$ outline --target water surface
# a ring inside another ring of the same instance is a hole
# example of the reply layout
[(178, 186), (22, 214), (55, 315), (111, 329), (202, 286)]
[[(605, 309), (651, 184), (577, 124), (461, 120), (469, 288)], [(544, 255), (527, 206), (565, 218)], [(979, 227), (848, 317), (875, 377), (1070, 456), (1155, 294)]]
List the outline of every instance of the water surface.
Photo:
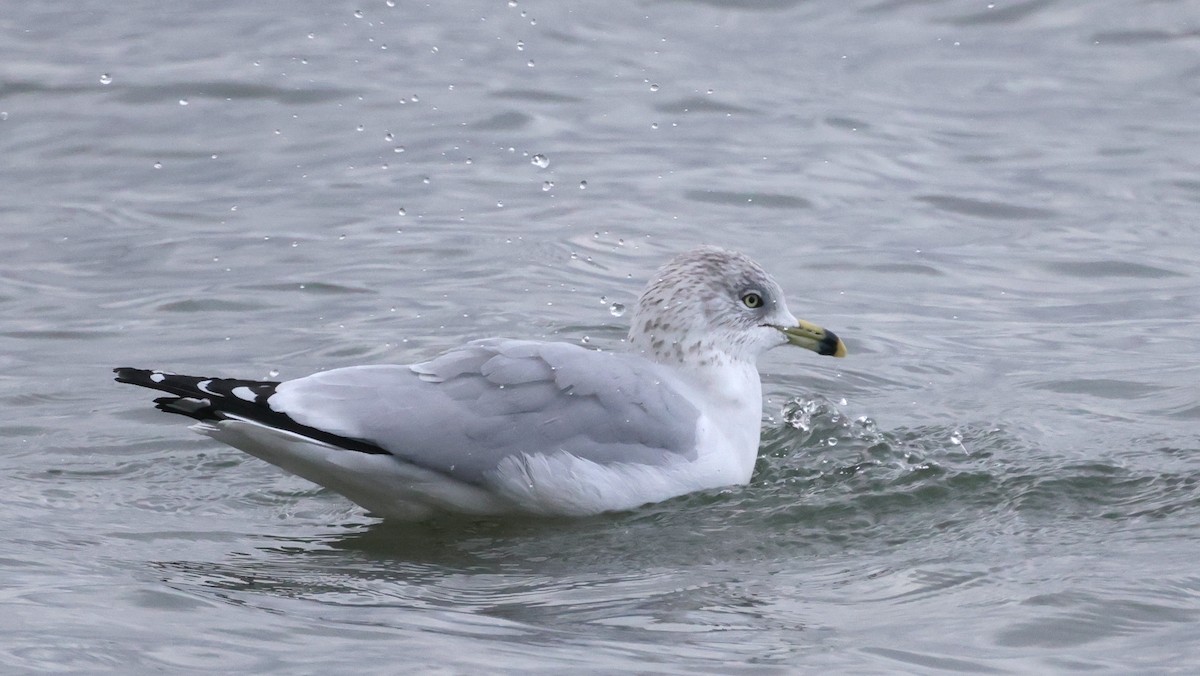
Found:
[[(679, 2), (419, 4), (209, 3), (201, 9), (146, 3), (11, 4), (0, 16), (0, 229), (0, 533), (3, 582), (0, 663), (13, 672), (563, 671), (910, 673), (1191, 672), (1200, 643), (1198, 342), (1200, 213), (1200, 24), (1189, 2)], [(764, 358), (764, 445), (753, 483), (585, 520), (381, 522), (330, 493), (204, 438), (153, 410), (146, 396), (111, 382), (109, 368), (125, 364), (207, 374), (286, 378), (364, 362), (409, 362), (482, 335), (556, 339), (620, 350), (628, 306), (655, 266), (700, 242), (745, 250), (777, 276), (797, 314), (839, 332), (852, 354), (838, 361), (779, 351)]]

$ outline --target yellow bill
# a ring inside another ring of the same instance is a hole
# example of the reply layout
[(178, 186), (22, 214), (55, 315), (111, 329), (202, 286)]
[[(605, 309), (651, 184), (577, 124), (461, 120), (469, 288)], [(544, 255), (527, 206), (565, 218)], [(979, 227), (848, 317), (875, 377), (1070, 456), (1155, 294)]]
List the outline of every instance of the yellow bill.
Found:
[(777, 327), (787, 338), (789, 344), (811, 350), (821, 355), (837, 357), (845, 357), (847, 352), (845, 345), (834, 333), (812, 323), (801, 320), (793, 327)]

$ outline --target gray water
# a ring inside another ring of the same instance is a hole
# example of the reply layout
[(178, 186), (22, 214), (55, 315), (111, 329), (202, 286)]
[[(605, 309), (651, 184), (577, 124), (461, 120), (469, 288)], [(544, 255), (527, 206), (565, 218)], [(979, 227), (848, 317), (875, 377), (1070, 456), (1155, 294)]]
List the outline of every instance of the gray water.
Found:
[[(223, 673), (599, 672), (704, 673), (1194, 673), (1200, 648), (1200, 335), (1200, 14), (1194, 1), (1071, 0), (809, 3), (785, 0), (429, 3), (3, 2), (0, 29), (0, 671), (16, 672)], [(669, 256), (703, 241), (747, 251), (778, 277), (796, 314), (839, 332), (851, 350), (845, 361), (779, 350), (764, 358), (763, 456), (752, 483), (591, 519), (383, 523), (332, 494), (200, 436), (149, 406), (150, 395), (112, 382), (109, 368), (125, 364), (207, 375), (287, 378), (358, 363), (416, 361), (472, 338), (493, 335), (571, 341), (620, 350), (626, 319), (612, 304), (631, 304), (648, 274)]]

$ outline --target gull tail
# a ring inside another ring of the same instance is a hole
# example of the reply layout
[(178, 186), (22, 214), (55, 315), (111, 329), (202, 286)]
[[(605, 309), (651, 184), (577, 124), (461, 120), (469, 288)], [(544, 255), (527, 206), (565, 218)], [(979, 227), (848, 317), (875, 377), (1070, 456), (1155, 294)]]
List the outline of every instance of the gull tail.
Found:
[(299, 423), (283, 412), (271, 408), (270, 400), (281, 382), (226, 378), (216, 378), (171, 374), (159, 371), (126, 367), (114, 368), (115, 381), (161, 391), (175, 396), (163, 397), (154, 400), (157, 408), (162, 411), (186, 416), (207, 424), (197, 426), (197, 431), (204, 432), (215, 424), (231, 420), (251, 422), (261, 426), (287, 432), (340, 448), (371, 454), (392, 455), (388, 451), (371, 442), (342, 436)]
[(157, 409), (199, 420), (192, 429), (243, 451), (336, 492), (376, 514), (407, 520), (425, 519), (440, 511), (485, 515), (512, 511), (512, 506), (483, 488), (455, 480), (441, 472), (419, 467), (366, 440), (340, 436), (296, 422), (284, 412), (271, 409), (270, 400), (281, 382), (212, 378), (170, 374), (157, 371), (124, 367), (115, 369), (116, 381), (157, 390), (172, 395), (156, 399)]

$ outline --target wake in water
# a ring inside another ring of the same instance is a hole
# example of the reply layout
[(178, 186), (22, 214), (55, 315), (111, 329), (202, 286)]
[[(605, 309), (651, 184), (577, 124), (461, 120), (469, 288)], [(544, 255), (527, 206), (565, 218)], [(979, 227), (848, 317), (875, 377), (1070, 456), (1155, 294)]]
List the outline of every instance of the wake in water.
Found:
[[(763, 446), (752, 489), (761, 491), (755, 500), (778, 500), (783, 511), (802, 521), (818, 516), (828, 528), (844, 531), (846, 526), (865, 527), (864, 535), (885, 523), (900, 531), (922, 531), (935, 524), (944, 529), (957, 521), (975, 526), (990, 521), (996, 529), (1010, 519), (1044, 522), (1054, 526), (1082, 518), (1120, 520), (1162, 516), (1184, 508), (1200, 506), (1200, 478), (1177, 464), (1178, 448), (1135, 439), (1158, 461), (1134, 466), (1084, 450), (1046, 447), (1022, 431), (997, 423), (963, 422), (881, 430), (871, 418), (846, 416), (844, 405), (816, 395), (788, 400), (763, 432)], [(930, 521), (911, 518), (928, 509)]]

